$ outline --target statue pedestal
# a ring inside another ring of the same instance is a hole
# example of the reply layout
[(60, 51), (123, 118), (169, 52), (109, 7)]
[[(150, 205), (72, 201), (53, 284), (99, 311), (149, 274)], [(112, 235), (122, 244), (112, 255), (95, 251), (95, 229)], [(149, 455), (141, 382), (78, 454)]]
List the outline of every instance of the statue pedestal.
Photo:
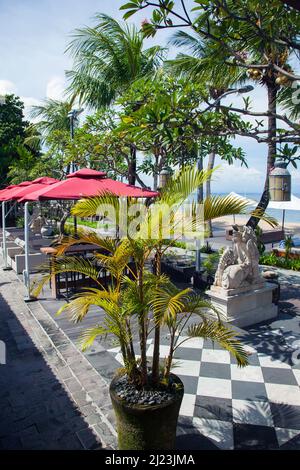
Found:
[(210, 290), (206, 291), (207, 295), (210, 297), (212, 305), (219, 311), (223, 313), (224, 317), (223, 320), (239, 327), (243, 327), (253, 325), (268, 320), (277, 316), (278, 312), (278, 308), (272, 301), (272, 294), (273, 290), (276, 286), (270, 283), (262, 283), (250, 286), (246, 288), (233, 289), (227, 290), (220, 287), (212, 286)]

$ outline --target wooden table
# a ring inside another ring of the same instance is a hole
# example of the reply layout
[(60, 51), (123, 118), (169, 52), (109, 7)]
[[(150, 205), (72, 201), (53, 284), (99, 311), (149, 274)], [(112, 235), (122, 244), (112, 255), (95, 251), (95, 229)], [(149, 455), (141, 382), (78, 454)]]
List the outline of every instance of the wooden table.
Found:
[[(50, 280), (50, 284), (52, 296), (54, 298), (65, 297), (61, 293), (62, 283), (60, 278), (60, 274), (54, 274), (53, 269), (53, 262), (56, 257), (58, 250), (57, 248), (48, 246), (49, 247), (41, 247), (40, 250), (43, 254), (46, 254), (49, 258), (49, 265), (51, 276)], [(88, 253), (99, 252), (103, 251), (98, 245), (90, 244), (76, 244), (71, 246), (65, 251), (64, 255), (68, 255), (73, 256), (78, 255), (82, 256)], [(70, 282), (68, 282), (68, 273), (64, 273), (66, 274), (64, 286), (66, 289), (66, 297), (69, 297), (69, 290), (72, 286), (76, 290), (76, 279), (74, 275)]]

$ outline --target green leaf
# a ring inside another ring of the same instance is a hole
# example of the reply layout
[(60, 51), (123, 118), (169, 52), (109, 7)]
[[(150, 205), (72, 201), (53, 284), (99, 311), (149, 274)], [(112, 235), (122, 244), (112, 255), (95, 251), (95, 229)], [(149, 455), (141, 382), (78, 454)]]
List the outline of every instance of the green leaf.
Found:
[(123, 5), (118, 9), (121, 10), (126, 10), (131, 8), (135, 8), (137, 11), (139, 2), (137, 1), (135, 2), (129, 2)]
[(137, 9), (135, 10), (130, 10), (123, 15), (123, 19), (126, 20), (138, 11)]

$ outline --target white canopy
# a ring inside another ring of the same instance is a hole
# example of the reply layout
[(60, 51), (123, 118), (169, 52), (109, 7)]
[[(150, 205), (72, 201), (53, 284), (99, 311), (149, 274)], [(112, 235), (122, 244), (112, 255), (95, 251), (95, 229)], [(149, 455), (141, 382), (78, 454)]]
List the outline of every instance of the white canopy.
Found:
[[(300, 199), (293, 195), (291, 195), (291, 201), (284, 201), (280, 202), (274, 201), (270, 201), (268, 205), (268, 209), (282, 210), (282, 229), (284, 229), (285, 215), (285, 211), (287, 210), (300, 211)], [(230, 195), (237, 197), (245, 201), (249, 201), (249, 205), (257, 206), (257, 202), (253, 200), (244, 197), (234, 192), (231, 192)]]
[(300, 211), (300, 198), (297, 197), (293, 195), (291, 195), (291, 201), (281, 201), (283, 202), (270, 201), (268, 205), (268, 208), (273, 209), (285, 210), (289, 210)]
[(239, 198), (244, 201), (247, 201), (249, 205), (254, 206), (258, 205), (257, 204), (257, 202), (253, 200), (242, 196), (234, 192), (230, 192), (229, 196), (233, 196), (234, 197)]

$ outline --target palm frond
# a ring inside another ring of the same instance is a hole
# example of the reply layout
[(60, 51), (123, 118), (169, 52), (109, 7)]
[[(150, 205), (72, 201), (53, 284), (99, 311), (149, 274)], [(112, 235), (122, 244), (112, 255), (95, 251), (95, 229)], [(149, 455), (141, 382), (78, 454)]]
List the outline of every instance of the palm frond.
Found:
[(97, 284), (101, 285), (99, 281), (99, 270), (88, 260), (80, 257), (72, 256), (68, 257), (66, 256), (62, 258), (57, 258), (53, 259), (52, 264), (52, 275), (57, 274), (72, 272), (81, 273), (94, 280)]
[(97, 24), (93, 27), (87, 27), (75, 30), (67, 50), (74, 59), (73, 70), (67, 73), (70, 83), (68, 89), (69, 93), (80, 97), (81, 101), (86, 103), (93, 108), (99, 108), (110, 105), (116, 98), (121, 93), (140, 77), (145, 76), (156, 68), (161, 61), (162, 51), (160, 47), (144, 49), (144, 39), (142, 33), (133, 25), (124, 24), (105, 14), (96, 14), (95, 19)]
[(177, 289), (175, 286), (170, 284), (168, 287), (162, 288), (158, 288), (154, 291), (153, 296), (153, 300), (150, 301), (150, 306), (153, 310), (155, 321), (162, 324), (176, 321), (178, 314), (184, 311), (185, 307), (185, 302), (192, 289), (188, 288), (181, 290)]
[(206, 320), (199, 324), (192, 325), (188, 327), (187, 332), (187, 336), (192, 337), (198, 337), (206, 339), (210, 339), (217, 342), (221, 346), (225, 349), (229, 351), (236, 359), (239, 366), (242, 367), (246, 366), (248, 364), (247, 353), (244, 349), (241, 343), (237, 338), (235, 331), (229, 328), (222, 323), (216, 321), (212, 321)]
[(116, 302), (118, 297), (111, 291), (90, 288), (85, 290), (85, 292), (77, 294), (72, 300), (64, 305), (57, 311), (57, 315), (59, 315), (63, 312), (66, 312), (72, 321), (75, 323), (81, 322), (89, 311), (92, 306), (97, 306), (102, 308), (105, 303), (104, 302), (108, 300)]
[(82, 351), (86, 351), (89, 347), (91, 347), (97, 337), (102, 336), (106, 336), (110, 334), (110, 331), (106, 328), (100, 325), (97, 325), (97, 326), (87, 329), (80, 335), (79, 340), (79, 345)]

